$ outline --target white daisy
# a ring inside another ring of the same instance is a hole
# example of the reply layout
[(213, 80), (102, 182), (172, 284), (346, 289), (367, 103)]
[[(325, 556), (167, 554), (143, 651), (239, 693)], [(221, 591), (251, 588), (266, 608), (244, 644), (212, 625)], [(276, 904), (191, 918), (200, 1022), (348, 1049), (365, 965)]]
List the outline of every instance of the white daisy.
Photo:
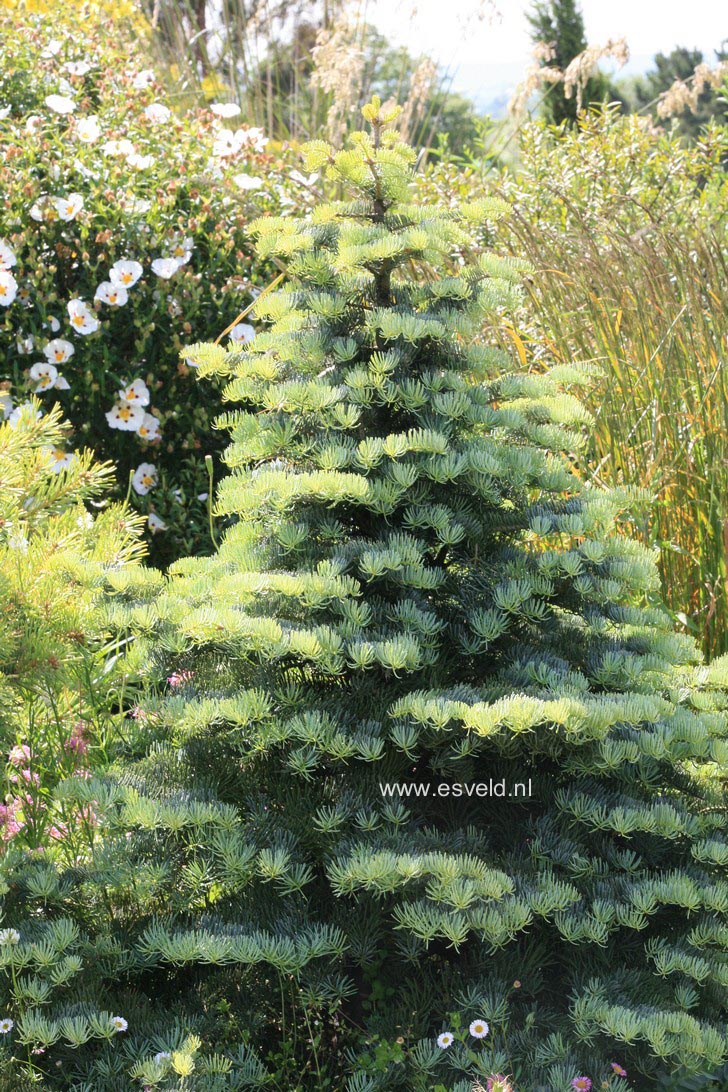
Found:
[(118, 307), (124, 306), (128, 301), (128, 294), (126, 288), (121, 284), (106, 281), (99, 284), (93, 298), (111, 306)]
[(14, 1023), (12, 1019), (8, 1018), (3, 1018), (5, 1019), (0, 1020), (0, 1034), (4, 1035), (9, 1033), (14, 1027)]
[(0, 269), (5, 270), (9, 269), (17, 264), (17, 259), (13, 250), (5, 240), (0, 240)]
[(437, 1039), (437, 1045), (442, 1049), (446, 1049), (450, 1047), (454, 1040), (453, 1034), (449, 1032), (442, 1032)]
[(485, 1020), (477, 1019), (470, 1024), (469, 1029), (470, 1035), (477, 1039), (484, 1039), (489, 1033), (489, 1025)]
[(142, 463), (137, 468), (132, 478), (132, 485), (135, 491), (140, 495), (145, 495), (156, 486), (158, 478), (158, 473), (154, 464), (148, 463)]
[(60, 219), (66, 222), (73, 221), (84, 206), (83, 196), (77, 193), (73, 193), (63, 198), (55, 198), (54, 203), (57, 212)]
[(16, 298), (18, 287), (17, 282), (11, 272), (7, 269), (0, 269), (0, 306), (10, 306)]
[(143, 419), (138, 428), (138, 434), (141, 439), (147, 442), (155, 440), (159, 435), (159, 419), (153, 415), (148, 413), (144, 413)]
[(183, 264), (188, 261), (194, 246), (194, 240), (190, 237), (176, 237), (173, 243), (171, 251), (171, 256), (179, 262), (182, 259), (184, 259)]
[(10, 944), (15, 945), (19, 943), (21, 938), (19, 932), (13, 928), (8, 928), (0, 931), (0, 944)]
[(235, 102), (219, 103), (215, 102), (210, 105), (210, 109), (212, 113), (219, 117), (230, 118), (238, 115), (242, 112), (240, 106)]
[(45, 103), (49, 109), (59, 114), (64, 115), (69, 114), (74, 112), (76, 108), (76, 103), (70, 97), (54, 94), (46, 96)]
[(153, 103), (145, 108), (144, 113), (145, 117), (154, 124), (158, 124), (168, 122), (171, 116), (171, 110), (166, 106), (159, 103)]
[(256, 332), (253, 326), (245, 323), (238, 323), (232, 329), (229, 334), (230, 340), (239, 345), (250, 343), (256, 337)]
[(118, 392), (120, 400), (131, 405), (142, 407), (149, 405), (150, 399), (150, 393), (148, 388), (142, 379), (137, 379)]
[(54, 474), (58, 474), (72, 466), (76, 459), (76, 455), (71, 452), (67, 452), (62, 449), (57, 449), (49, 448), (45, 451), (51, 456), (52, 460), (50, 467), (50, 472)]
[(56, 365), (67, 362), (74, 354), (75, 350), (73, 345), (68, 341), (60, 338), (56, 338), (49, 342), (45, 347), (43, 351), (48, 361)]
[(110, 411), (106, 412), (105, 416), (110, 427), (118, 430), (136, 432), (143, 420), (144, 416), (143, 406), (130, 404), (126, 402), (118, 402)]
[(118, 260), (111, 268), (109, 272), (109, 279), (111, 283), (120, 285), (127, 289), (136, 284), (142, 275), (143, 271), (143, 267), (139, 262), (131, 260)]
[(56, 368), (53, 364), (46, 362), (38, 362), (31, 367), (29, 374), (31, 380), (37, 384), (35, 388), (35, 394), (42, 393), (53, 388), (66, 390), (69, 389), (69, 385), (65, 378), (59, 374)]
[(88, 117), (79, 119), (76, 125), (75, 133), (79, 140), (87, 144), (93, 144), (98, 140), (101, 134), (101, 127), (96, 116), (90, 116)]
[(99, 329), (99, 322), (94, 313), (81, 299), (73, 299), (68, 303), (67, 308), (71, 324), (78, 333), (85, 336), (94, 332)]
[(128, 1022), (123, 1017), (119, 1016), (112, 1016), (111, 1019), (111, 1023), (117, 1032), (122, 1032), (128, 1029)]
[(264, 185), (261, 179), (245, 173), (241, 173), (233, 176), (233, 181), (241, 190), (255, 190), (259, 189)]
[(172, 258), (160, 258), (153, 261), (151, 265), (152, 271), (158, 276), (163, 279), (168, 279), (172, 277), (179, 267), (177, 260)]
[(154, 513), (149, 513), (147, 522), (150, 531), (155, 534), (167, 529), (167, 525)]

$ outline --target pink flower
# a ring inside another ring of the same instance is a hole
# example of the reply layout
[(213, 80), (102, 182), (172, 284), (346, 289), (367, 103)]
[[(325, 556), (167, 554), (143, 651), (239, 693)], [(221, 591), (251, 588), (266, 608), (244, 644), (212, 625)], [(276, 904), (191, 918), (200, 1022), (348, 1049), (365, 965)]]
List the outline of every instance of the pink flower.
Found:
[(83, 720), (79, 720), (74, 726), (70, 736), (64, 741), (64, 748), (68, 751), (80, 757), (86, 754), (89, 744), (86, 734), (87, 730), (87, 725)]
[(182, 670), (184, 671), (174, 673), (166, 679), (168, 683), (172, 688), (177, 688), (192, 680), (195, 673), (189, 670)]
[(16, 745), (11, 750), (8, 756), (8, 762), (15, 766), (21, 766), (30, 761), (31, 757), (31, 752), (28, 745)]
[(573, 1079), (571, 1083), (572, 1087), (577, 1092), (590, 1092), (592, 1085), (590, 1078), (586, 1076), (580, 1076)]
[(627, 1078), (627, 1071), (619, 1064), (615, 1062), (611, 1062), (611, 1067), (616, 1076)]
[(486, 1088), (487, 1092), (513, 1092), (513, 1087), (510, 1082), (509, 1078), (501, 1074), (497, 1074), (488, 1078), (486, 1082)]

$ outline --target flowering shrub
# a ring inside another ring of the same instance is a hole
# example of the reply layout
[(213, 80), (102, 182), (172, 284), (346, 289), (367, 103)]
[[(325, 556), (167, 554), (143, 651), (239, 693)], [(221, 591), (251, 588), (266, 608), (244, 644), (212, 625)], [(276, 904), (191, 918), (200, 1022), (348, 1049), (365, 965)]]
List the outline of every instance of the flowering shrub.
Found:
[[(117, 465), (117, 491), (148, 516), (152, 558), (163, 563), (180, 553), (209, 548), (206, 454), (218, 455), (221, 447), (209, 425), (219, 405), (219, 390), (196, 385), (194, 371), (179, 360), (179, 346), (197, 337), (216, 337), (252, 300), (256, 291), (276, 274), (275, 267), (252, 257), (245, 230), (249, 218), (289, 204), (288, 188), (307, 201), (311, 189), (290, 176), (283, 161), (269, 154), (265, 135), (245, 125), (235, 104), (219, 103), (208, 108), (174, 113), (152, 71), (131, 63), (126, 24), (118, 24), (112, 37), (90, 18), (79, 40), (71, 10), (55, 4), (51, 13), (31, 16), (0, 11), (0, 163), (0, 189), (9, 195), (0, 212), (0, 370), (7, 413), (35, 392), (46, 408), (57, 401), (74, 427), (71, 446), (85, 445)], [(238, 322), (229, 336), (240, 341), (255, 336), (252, 326)]]

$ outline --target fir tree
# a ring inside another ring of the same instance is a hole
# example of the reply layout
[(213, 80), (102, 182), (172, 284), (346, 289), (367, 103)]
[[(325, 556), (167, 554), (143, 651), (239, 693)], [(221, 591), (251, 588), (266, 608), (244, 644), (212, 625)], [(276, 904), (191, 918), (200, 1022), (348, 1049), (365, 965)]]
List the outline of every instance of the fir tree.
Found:
[[(224, 1036), (199, 997), (223, 999), (255, 1045), (270, 1056), (284, 1010), (316, 1024), (292, 1048), (298, 1088), (470, 1090), (473, 1079), (510, 1073), (518, 1090), (566, 1090), (583, 1074), (599, 1089), (625, 1087), (612, 1062), (648, 1088), (662, 1070), (712, 1071), (727, 1055), (721, 1016), (728, 984), (725, 814), (715, 768), (726, 760), (725, 660), (706, 668), (660, 606), (654, 556), (627, 534), (632, 496), (586, 487), (576, 468), (592, 422), (576, 396), (589, 375), (573, 365), (525, 372), (485, 335), (517, 297), (520, 267), (481, 248), (482, 227), (506, 210), (492, 199), (449, 210), (412, 203), (413, 152), (389, 131), (376, 99), (364, 112), (372, 132), (355, 134), (342, 152), (317, 142), (308, 148), (308, 170), (325, 169), (346, 195), (306, 218), (268, 218), (255, 224), (260, 254), (286, 264), (287, 285), (259, 300), (257, 314), (271, 325), (243, 350), (193, 345), (185, 355), (204, 374), (226, 377), (229, 476), (218, 487), (217, 512), (233, 520), (215, 556), (176, 563), (167, 584), (118, 577), (116, 619), (141, 634), (135, 656), (171, 677), (172, 697), (147, 710), (152, 738), (113, 796), (117, 826), (131, 829), (126, 867), (155, 884), (148, 905), (164, 915), (130, 944), (144, 968), (146, 991), (221, 1049)], [(475, 1017), (491, 1025), (480, 1041), (466, 1033)], [(450, 1048), (437, 1047), (437, 1035), (464, 1027)]]

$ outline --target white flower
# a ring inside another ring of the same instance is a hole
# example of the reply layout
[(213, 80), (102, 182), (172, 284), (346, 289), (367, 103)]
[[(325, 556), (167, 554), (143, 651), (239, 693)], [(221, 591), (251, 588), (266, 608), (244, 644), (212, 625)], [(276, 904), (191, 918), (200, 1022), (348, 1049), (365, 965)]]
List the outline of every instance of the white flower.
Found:
[(133, 405), (126, 402), (119, 402), (112, 409), (105, 414), (108, 423), (111, 428), (127, 431), (136, 432), (143, 420), (144, 416), (144, 412), (142, 406), (138, 405)]
[(133, 143), (125, 138), (117, 140), (115, 139), (107, 141), (101, 146), (102, 153), (109, 156), (120, 157), (126, 157), (134, 153), (135, 149)]
[(94, 298), (111, 306), (118, 307), (124, 306), (128, 301), (128, 294), (126, 288), (122, 285), (106, 281), (99, 284), (96, 290)]
[(490, 1029), (488, 1023), (481, 1019), (476, 1019), (470, 1024), (469, 1029), (470, 1035), (477, 1039), (484, 1039), (488, 1034)]
[(155, 161), (155, 157), (152, 155), (141, 155), (133, 151), (127, 158), (127, 163), (132, 167), (139, 170), (143, 170), (152, 166)]
[(43, 222), (47, 217), (48, 213), (53, 207), (51, 200), (47, 197), (41, 197), (38, 201), (34, 202), (29, 211), (30, 218), (37, 222)]
[(50, 316), (45, 325), (54, 333), (59, 331), (61, 325), (59, 320), (54, 316)]
[(13, 928), (8, 928), (0, 931), (0, 944), (11, 944), (15, 945), (19, 943), (21, 938), (19, 932)]
[(84, 60), (80, 61), (74, 61), (66, 62), (63, 68), (72, 76), (85, 76), (91, 69), (91, 64)]
[(53, 364), (46, 362), (38, 362), (32, 366), (29, 373), (30, 379), (36, 383), (35, 392), (37, 394), (54, 388), (59, 389), (70, 389), (68, 383), (63, 376), (59, 374), (56, 368)]
[(254, 127), (243, 130), (238, 128), (235, 135), (241, 147), (251, 147), (254, 151), (261, 152), (269, 142), (269, 138), (265, 136), (262, 129)]
[(16, 255), (9, 245), (5, 240), (0, 240), (0, 269), (7, 270), (16, 265), (17, 261)]
[(67, 308), (71, 323), (74, 329), (80, 334), (85, 336), (94, 332), (99, 329), (99, 322), (94, 313), (82, 300), (77, 298), (72, 300), (68, 303)]
[(64, 115), (75, 112), (76, 106), (74, 100), (66, 96), (52, 94), (46, 97), (45, 102), (49, 109), (59, 114)]
[(449, 1032), (444, 1032), (437, 1037), (437, 1045), (444, 1050), (450, 1047), (454, 1040), (453, 1034)]
[(8, 1018), (3, 1018), (5, 1019), (0, 1020), (0, 1034), (7, 1034), (14, 1028), (14, 1023), (12, 1019)]
[(137, 73), (133, 78), (132, 85), (135, 90), (143, 90), (150, 86), (155, 81), (155, 75), (153, 71), (148, 68)]
[(253, 326), (245, 323), (238, 323), (232, 329), (229, 334), (230, 340), (238, 344), (246, 344), (252, 341), (256, 337), (256, 332)]
[(171, 110), (165, 105), (158, 103), (153, 103), (145, 108), (144, 113), (147, 119), (156, 124), (165, 123), (171, 118)]
[(317, 172), (312, 173), (307, 176), (303, 175), (300, 171), (294, 169), (289, 174), (290, 179), (306, 187), (311, 187), (319, 178), (319, 173)]
[(75, 351), (74, 347), (69, 341), (58, 338), (51, 341), (46, 345), (43, 351), (48, 361), (54, 364), (61, 364), (66, 362), (73, 356)]
[(153, 1061), (158, 1065), (162, 1065), (163, 1063), (171, 1059), (171, 1052), (165, 1051), (161, 1051), (154, 1055)]
[(6, 269), (0, 269), (0, 306), (10, 306), (13, 302), (17, 294), (18, 288), (17, 282), (11, 272)]
[(109, 272), (109, 279), (111, 283), (120, 285), (127, 289), (136, 284), (142, 275), (143, 271), (143, 267), (139, 262), (131, 260), (118, 260), (111, 268)]
[(122, 1032), (128, 1029), (128, 1023), (123, 1017), (119, 1016), (112, 1016), (111, 1019), (111, 1023), (117, 1032)]
[(150, 513), (147, 521), (149, 529), (154, 534), (167, 529), (167, 525), (154, 513)]
[(245, 173), (241, 173), (233, 176), (233, 182), (240, 188), (244, 190), (253, 190), (260, 189), (263, 185), (263, 181), (260, 179)]
[(136, 379), (130, 384), (118, 392), (120, 400), (131, 405), (142, 407), (147, 406), (150, 400), (150, 393), (148, 388), (142, 379)]
[(72, 466), (76, 459), (76, 455), (71, 452), (67, 452), (62, 449), (49, 448), (44, 448), (45, 452), (53, 459), (49, 468), (51, 473), (58, 474)]
[(41, 57), (44, 59), (48, 59), (58, 54), (62, 47), (62, 42), (57, 39), (51, 39), (46, 47), (41, 53)]
[(101, 134), (101, 127), (96, 116), (90, 116), (78, 120), (75, 132), (79, 140), (87, 144), (93, 144), (98, 140)]
[(156, 486), (158, 478), (158, 473), (154, 464), (148, 463), (142, 463), (137, 468), (132, 478), (132, 485), (135, 491), (140, 495), (145, 495)]
[(185, 264), (191, 256), (192, 250), (194, 246), (194, 240), (190, 237), (176, 238), (172, 247), (171, 256), (180, 264)]
[(238, 115), (241, 113), (241, 109), (238, 104), (233, 102), (221, 103), (211, 103), (210, 108), (211, 112), (219, 117), (230, 118)]
[(41, 411), (34, 408), (30, 402), (26, 402), (16, 407), (12, 410), (7, 419), (10, 426), (14, 427), (18, 424), (22, 417), (29, 419), (39, 419), (41, 416)]
[(84, 206), (84, 201), (82, 195), (76, 193), (72, 193), (64, 198), (55, 198), (54, 204), (60, 219), (66, 222), (73, 221)]
[(177, 260), (170, 258), (160, 258), (153, 261), (151, 265), (152, 271), (158, 276), (163, 279), (168, 279), (172, 277), (179, 267)]
[(153, 415), (148, 413), (144, 413), (143, 419), (137, 430), (141, 439), (150, 442), (157, 438), (159, 434), (159, 420)]
[(10, 106), (0, 107), (0, 120), (5, 120), (10, 114), (11, 110)]
[(32, 334), (28, 335), (23, 335), (22, 333), (17, 337), (16, 342), (17, 350), (20, 355), (28, 355), (33, 351), (34, 345), (34, 337)]
[(13, 411), (13, 406), (12, 397), (6, 393), (0, 393), (0, 414), (2, 415), (2, 419), (8, 419)]
[(242, 145), (238, 141), (235, 134), (229, 129), (223, 128), (216, 134), (212, 150), (212, 155), (216, 157), (223, 158), (234, 156), (240, 149)]

